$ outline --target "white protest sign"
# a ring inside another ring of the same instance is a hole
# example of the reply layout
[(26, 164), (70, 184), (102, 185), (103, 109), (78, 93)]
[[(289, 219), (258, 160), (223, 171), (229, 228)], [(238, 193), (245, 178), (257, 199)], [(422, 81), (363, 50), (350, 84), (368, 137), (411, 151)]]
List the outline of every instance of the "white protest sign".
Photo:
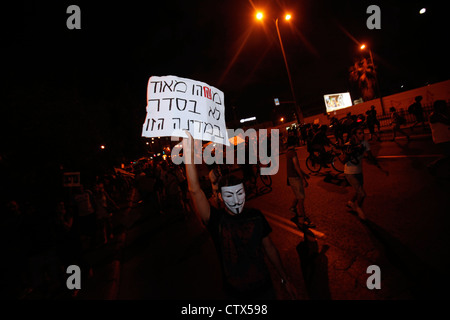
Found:
[(229, 144), (225, 121), (225, 113), (224, 96), (223, 92), (214, 87), (202, 82), (174, 76), (151, 76), (148, 82), (147, 93), (147, 115), (143, 125), (142, 136), (147, 137), (175, 136), (182, 137), (186, 137), (184, 130), (188, 130), (195, 139), (203, 140), (228, 145)]

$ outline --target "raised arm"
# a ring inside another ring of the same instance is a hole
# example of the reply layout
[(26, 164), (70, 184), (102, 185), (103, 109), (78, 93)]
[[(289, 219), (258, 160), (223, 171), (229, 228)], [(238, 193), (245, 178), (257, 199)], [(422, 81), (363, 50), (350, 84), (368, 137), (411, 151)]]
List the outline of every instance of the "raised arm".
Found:
[(188, 138), (183, 138), (183, 150), (185, 158), (186, 176), (188, 184), (188, 189), (194, 206), (194, 210), (197, 215), (202, 221), (205, 225), (208, 223), (210, 216), (210, 206), (209, 202), (200, 186), (200, 184), (196, 167), (194, 163), (194, 140), (190, 134), (186, 132), (188, 134)]

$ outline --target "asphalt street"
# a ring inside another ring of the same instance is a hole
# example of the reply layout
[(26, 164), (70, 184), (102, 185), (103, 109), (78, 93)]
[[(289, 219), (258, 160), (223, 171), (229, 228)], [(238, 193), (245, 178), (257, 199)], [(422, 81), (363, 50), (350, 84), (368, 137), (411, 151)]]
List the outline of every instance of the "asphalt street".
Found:
[[(305, 203), (306, 211), (317, 227), (305, 233), (290, 220), (294, 215), (288, 210), (293, 196), (290, 187), (286, 185), (285, 155), (280, 154), (280, 171), (273, 176), (271, 188), (264, 187), (259, 181), (257, 194), (250, 194), (246, 205), (260, 209), (266, 217), (272, 228), (271, 238), (277, 247), (286, 269), (295, 284), (299, 300), (390, 300), (423, 298), (428, 299), (448, 299), (446, 272), (450, 266), (449, 252), (450, 232), (448, 212), (450, 183), (431, 175), (425, 166), (439, 156), (439, 150), (433, 145), (430, 135), (416, 130), (409, 143), (401, 138), (395, 141), (372, 142), (372, 151), (388, 175), (366, 161), (363, 165), (365, 187), (367, 196), (363, 206), (368, 221), (363, 222), (346, 208), (346, 204), (353, 192), (342, 175), (330, 168), (310, 176)], [(78, 299), (139, 299), (218, 300), (223, 298), (220, 269), (210, 236), (195, 216), (171, 212), (163, 214), (152, 212), (151, 207), (133, 205), (122, 210), (117, 220), (123, 227), (115, 243), (92, 254), (94, 272), (80, 291)], [(369, 267), (376, 265), (381, 272), (379, 289), (368, 289)], [(279, 299), (289, 299), (276, 274), (271, 268), (273, 278)], [(306, 171), (305, 160), (307, 155), (306, 147), (297, 148), (302, 169)]]

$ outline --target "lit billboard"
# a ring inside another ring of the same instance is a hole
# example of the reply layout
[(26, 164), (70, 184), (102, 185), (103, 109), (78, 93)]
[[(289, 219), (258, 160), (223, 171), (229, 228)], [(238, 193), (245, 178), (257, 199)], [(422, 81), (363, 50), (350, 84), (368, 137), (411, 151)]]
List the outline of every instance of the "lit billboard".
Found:
[(339, 93), (324, 95), (324, 99), (326, 107), (326, 111), (329, 113), (334, 111), (352, 106), (352, 102), (351, 97), (349, 92), (344, 92), (346, 93)]

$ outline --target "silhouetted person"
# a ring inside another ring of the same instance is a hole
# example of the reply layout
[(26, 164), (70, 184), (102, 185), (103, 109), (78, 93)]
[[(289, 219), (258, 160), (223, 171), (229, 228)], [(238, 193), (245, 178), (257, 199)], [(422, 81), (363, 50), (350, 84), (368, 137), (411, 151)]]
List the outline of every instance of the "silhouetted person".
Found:
[(286, 154), (287, 182), (291, 188), (294, 194), (294, 198), (290, 210), (295, 213), (295, 218), (297, 223), (301, 223), (308, 227), (314, 227), (314, 226), (306, 215), (305, 210), (304, 204), (305, 196), (305, 192), (304, 188), (308, 186), (308, 183), (306, 179), (309, 179), (309, 175), (308, 175), (300, 168), (300, 164), (298, 158), (295, 148), (296, 142), (295, 137), (288, 137), (288, 150)]
[(416, 119), (415, 123), (410, 127), (412, 131), (414, 127), (420, 123), (422, 123), (423, 128), (425, 126), (425, 122), (422, 105), (421, 106), (422, 96), (416, 96), (415, 99), (415, 103), (409, 106), (408, 111), (409, 113), (414, 115)]
[(444, 100), (435, 101), (433, 107), (434, 109), (429, 118), (429, 122), (432, 133), (432, 138), (434, 143), (439, 147), (441, 152), (442, 152), (443, 156), (437, 159), (428, 165), (429, 170), (434, 174), (439, 166), (447, 164), (447, 171), (449, 167), (450, 157), (450, 113), (447, 105)]
[(396, 136), (398, 132), (401, 133), (406, 136), (408, 143), (410, 140), (410, 136), (399, 127), (405, 123), (404, 118), (399, 115), (396, 110), (394, 106), (390, 108), (391, 116), (391, 125), (393, 133), (393, 137), (392, 137), (391, 141), (395, 141)]
[(356, 212), (361, 220), (365, 220), (366, 218), (362, 208), (363, 202), (366, 196), (365, 190), (363, 186), (363, 178), (362, 161), (364, 154), (367, 154), (370, 161), (379, 166), (376, 159), (372, 154), (370, 149), (370, 145), (364, 137), (364, 130), (358, 127), (354, 129), (353, 133), (348, 143), (347, 147), (351, 149), (349, 153), (350, 155), (348, 159), (345, 163), (344, 170), (345, 177), (349, 183), (354, 189), (355, 193), (350, 201), (346, 205)]
[[(379, 135), (380, 127), (380, 123), (378, 119), (377, 118), (377, 113), (375, 109), (375, 106), (372, 105), (370, 110), (366, 111), (367, 118), (366, 119), (366, 123), (370, 133), (371, 134), (370, 139), (371, 140), (373, 139), (373, 135), (377, 137), (377, 141), (381, 141)], [(377, 125), (378, 131), (378, 135), (375, 131), (375, 125)]]

